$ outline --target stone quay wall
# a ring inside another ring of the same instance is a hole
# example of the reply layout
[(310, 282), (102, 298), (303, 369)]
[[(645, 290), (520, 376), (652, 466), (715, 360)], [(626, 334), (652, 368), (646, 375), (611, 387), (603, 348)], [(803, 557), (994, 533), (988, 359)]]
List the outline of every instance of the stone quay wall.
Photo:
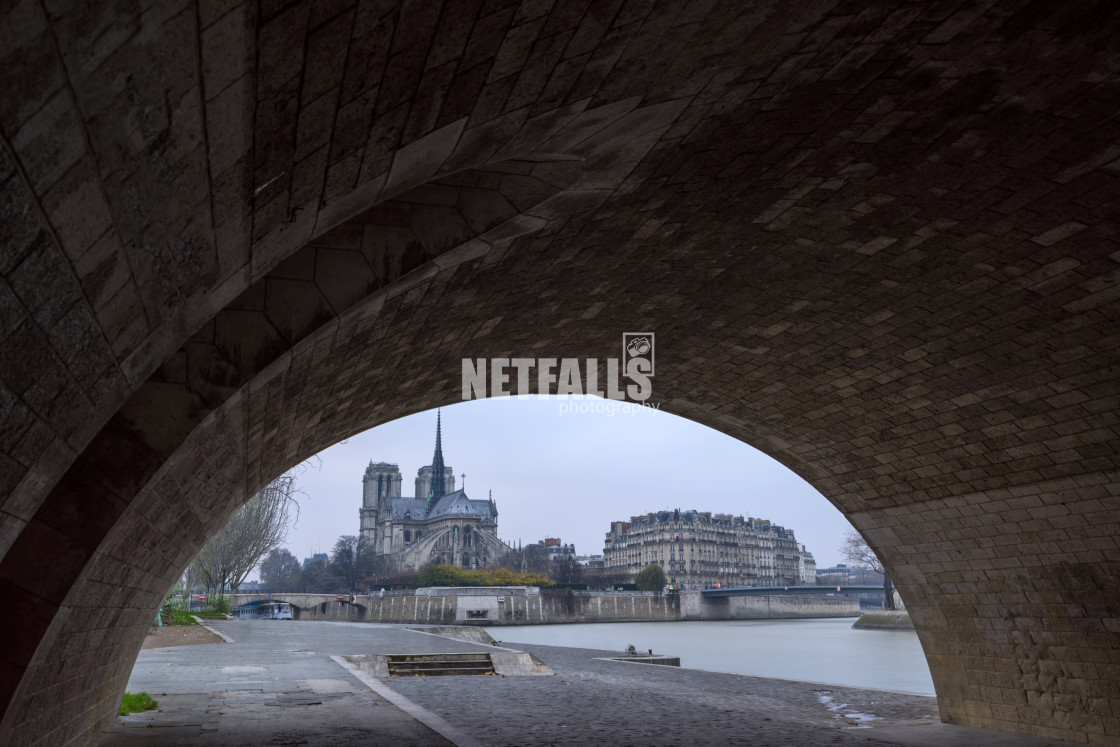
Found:
[[(842, 597), (812, 597), (789, 595), (746, 596), (708, 599), (698, 591), (687, 591), (675, 596), (652, 592), (575, 591), (540, 589), (533, 587), (443, 587), (356, 595), (353, 602), (332, 595), (314, 594), (272, 594), (272, 600), (290, 602), (294, 606), (293, 617), (299, 620), (372, 622), (416, 624), (504, 625), (693, 620), (762, 619), (859, 616), (859, 599)], [(233, 606), (268, 598), (263, 594), (234, 595)]]
[[(676, 596), (645, 592), (597, 592), (539, 589), (535, 587), (457, 587), (423, 589), (356, 595), (352, 604), (348, 598), (340, 600), (334, 595), (310, 594), (273, 594), (271, 599), (292, 603), (294, 619), (301, 620), (354, 621), (420, 624), (479, 624), (483, 625), (672, 620), (680, 619), (680, 603)], [(233, 606), (267, 598), (264, 594), (234, 595)]]
[(865, 611), (857, 621), (853, 624), (853, 628), (872, 630), (907, 630), (911, 631), (915, 629), (907, 611), (903, 610), (875, 610), (873, 611)]
[(681, 620), (717, 620), (786, 619), (832, 617), (856, 617), (860, 615), (859, 599), (855, 597), (812, 596), (785, 594), (759, 595), (707, 598), (699, 592), (683, 592), (681, 596)]

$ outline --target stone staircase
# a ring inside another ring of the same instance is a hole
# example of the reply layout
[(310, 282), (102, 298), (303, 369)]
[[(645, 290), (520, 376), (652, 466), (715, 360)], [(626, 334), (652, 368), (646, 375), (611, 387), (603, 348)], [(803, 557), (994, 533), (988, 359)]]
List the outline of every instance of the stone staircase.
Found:
[(496, 674), (489, 652), (475, 653), (398, 654), (386, 656), (390, 677), (438, 676), (459, 675), (477, 675)]

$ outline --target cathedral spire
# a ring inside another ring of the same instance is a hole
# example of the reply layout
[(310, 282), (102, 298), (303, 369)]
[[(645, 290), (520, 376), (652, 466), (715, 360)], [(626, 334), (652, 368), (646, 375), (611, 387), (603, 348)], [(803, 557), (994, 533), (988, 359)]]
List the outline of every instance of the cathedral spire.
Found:
[(441, 420), (440, 411), (437, 410), (437, 427), (435, 448), (432, 465), (431, 489), (433, 500), (437, 500), (447, 493), (445, 482), (445, 466), (442, 452), (441, 433)]

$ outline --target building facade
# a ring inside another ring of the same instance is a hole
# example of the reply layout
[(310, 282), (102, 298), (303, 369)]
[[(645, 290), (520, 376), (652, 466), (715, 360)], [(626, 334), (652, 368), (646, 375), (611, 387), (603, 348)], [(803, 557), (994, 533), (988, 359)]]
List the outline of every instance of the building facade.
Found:
[(575, 558), (576, 551), (573, 544), (563, 544), (560, 538), (546, 538), (546, 539), (538, 541), (537, 545), (548, 558), (551, 564), (563, 559), (569, 557)]
[(661, 566), (670, 585), (685, 589), (746, 586), (794, 585), (808, 583), (810, 567), (815, 578), (815, 562), (809, 552), (797, 542), (793, 530), (761, 519), (678, 509), (631, 517), (630, 521), (613, 522), (604, 542), (604, 571), (634, 576), (649, 563), (656, 563)]
[(816, 562), (811, 552), (807, 551), (805, 545), (801, 545), (799, 567), (800, 583), (803, 585), (812, 585), (816, 584), (817, 576)]
[(831, 567), (817, 569), (816, 574), (817, 583), (824, 585), (834, 585), (838, 584), (845, 585), (881, 585), (883, 581), (883, 575), (873, 569), (846, 565), (841, 563)]
[(434, 564), (449, 564), (472, 569), (499, 563), (511, 549), (497, 538), (498, 510), (492, 497), (485, 500), (471, 500), (463, 489), (456, 489), (453, 469), (443, 463), (441, 421), (437, 412), (436, 444), (432, 464), (420, 468), (415, 479), (415, 497), (401, 496), (403, 479), (397, 464), (370, 461), (363, 477), (363, 502), (360, 511), (360, 537), (372, 547), (379, 566), (386, 571), (412, 571)]
[(593, 555), (577, 555), (575, 559), (580, 566), (586, 569), (596, 571), (602, 571), (606, 568), (603, 555), (595, 554)]

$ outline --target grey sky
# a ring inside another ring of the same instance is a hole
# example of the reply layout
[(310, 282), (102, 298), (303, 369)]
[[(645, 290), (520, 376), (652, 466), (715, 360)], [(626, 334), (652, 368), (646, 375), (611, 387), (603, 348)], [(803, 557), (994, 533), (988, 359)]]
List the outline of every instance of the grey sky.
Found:
[[(577, 401), (533, 396), (470, 401), (443, 408), (443, 451), (446, 464), (454, 469), (458, 486), (466, 472), (466, 490), (470, 498), (485, 498), (491, 490), (499, 510), (499, 537), (527, 544), (552, 535), (574, 545), (579, 554), (600, 554), (611, 521), (662, 509), (691, 509), (765, 518), (792, 528), (822, 567), (844, 561), (838, 552), (848, 522), (821, 494), (784, 466), (746, 444), (697, 423), (648, 408), (625, 406), (614, 414), (572, 413), (571, 408), (583, 405), (618, 408), (624, 403), (603, 400)], [(300, 560), (314, 551), (328, 552), (340, 534), (357, 534), (362, 475), (369, 460), (397, 463), (403, 475), (402, 494), (411, 495), (417, 469), (432, 462), (436, 416), (431, 410), (388, 423), (321, 452), (321, 467), (308, 469), (298, 481), (306, 496), (301, 501), (301, 517), (285, 543)]]

